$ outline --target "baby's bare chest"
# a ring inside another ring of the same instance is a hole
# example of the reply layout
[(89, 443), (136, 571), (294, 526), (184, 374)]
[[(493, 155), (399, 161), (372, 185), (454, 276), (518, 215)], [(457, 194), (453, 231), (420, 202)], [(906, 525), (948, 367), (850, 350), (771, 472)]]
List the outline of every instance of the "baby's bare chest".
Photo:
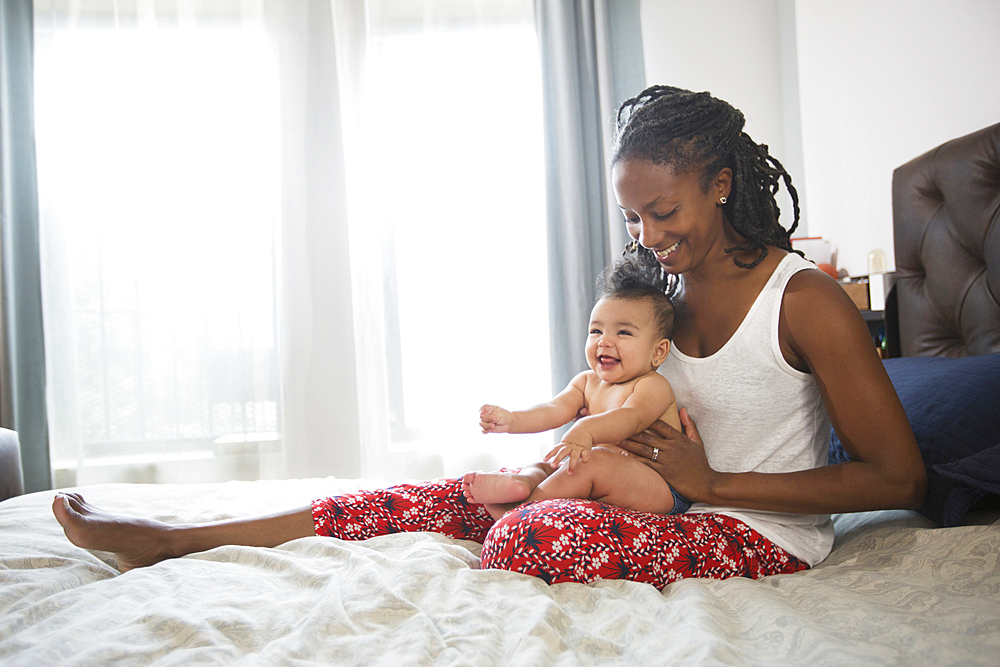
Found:
[(632, 395), (636, 381), (612, 385), (596, 385), (588, 387), (586, 394), (588, 414), (598, 414), (622, 407), (627, 399)]

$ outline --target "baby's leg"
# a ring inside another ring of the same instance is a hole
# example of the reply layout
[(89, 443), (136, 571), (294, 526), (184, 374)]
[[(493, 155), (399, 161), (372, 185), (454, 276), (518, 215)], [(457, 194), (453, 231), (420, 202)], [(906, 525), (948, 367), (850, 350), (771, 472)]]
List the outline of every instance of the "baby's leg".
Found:
[(483, 504), (494, 518), (498, 518), (518, 504), (526, 500), (538, 485), (554, 471), (553, 467), (541, 462), (526, 466), (517, 472), (477, 472), (467, 473), (462, 479), (462, 492), (470, 502)]
[(529, 501), (557, 498), (587, 498), (630, 509), (657, 514), (669, 514), (674, 508), (674, 499), (669, 486), (661, 476), (639, 461), (621, 454), (621, 450), (604, 447), (596, 447), (592, 450), (590, 462), (579, 464), (571, 476), (565, 464), (540, 483), (529, 497)]

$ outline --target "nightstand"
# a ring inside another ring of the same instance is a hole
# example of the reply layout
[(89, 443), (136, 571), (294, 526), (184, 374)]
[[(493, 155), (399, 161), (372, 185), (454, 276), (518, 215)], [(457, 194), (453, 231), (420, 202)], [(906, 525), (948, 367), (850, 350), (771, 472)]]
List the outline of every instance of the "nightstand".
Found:
[[(894, 287), (895, 275), (891, 273), (886, 273), (852, 279), (850, 282), (840, 282), (841, 286), (848, 294), (863, 316), (875, 344), (883, 358), (891, 358), (900, 356), (896, 298)], [(884, 309), (870, 309), (873, 303), (877, 305), (884, 305)]]
[[(882, 358), (891, 358), (900, 356), (898, 331), (896, 318), (895, 299), (895, 292), (891, 291), (886, 304), (886, 310), (877, 311), (865, 310), (860, 311), (867, 325), (873, 340)], [(892, 309), (890, 313), (890, 300)]]

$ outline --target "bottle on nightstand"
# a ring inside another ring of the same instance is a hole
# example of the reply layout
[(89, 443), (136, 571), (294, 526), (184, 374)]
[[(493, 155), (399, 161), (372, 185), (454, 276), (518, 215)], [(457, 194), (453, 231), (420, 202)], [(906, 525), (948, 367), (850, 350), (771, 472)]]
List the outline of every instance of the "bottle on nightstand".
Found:
[(895, 274), (887, 272), (888, 264), (885, 252), (880, 249), (873, 249), (868, 256), (868, 273), (869, 309), (875, 311), (884, 311), (886, 301), (895, 279)]

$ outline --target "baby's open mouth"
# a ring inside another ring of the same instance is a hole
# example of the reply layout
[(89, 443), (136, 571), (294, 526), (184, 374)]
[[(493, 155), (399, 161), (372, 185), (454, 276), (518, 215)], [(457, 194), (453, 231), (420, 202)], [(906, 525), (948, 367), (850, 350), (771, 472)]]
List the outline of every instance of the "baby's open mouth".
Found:
[(598, 364), (603, 368), (609, 368), (614, 366), (620, 363), (620, 359), (616, 358), (606, 355), (599, 355), (597, 358)]

